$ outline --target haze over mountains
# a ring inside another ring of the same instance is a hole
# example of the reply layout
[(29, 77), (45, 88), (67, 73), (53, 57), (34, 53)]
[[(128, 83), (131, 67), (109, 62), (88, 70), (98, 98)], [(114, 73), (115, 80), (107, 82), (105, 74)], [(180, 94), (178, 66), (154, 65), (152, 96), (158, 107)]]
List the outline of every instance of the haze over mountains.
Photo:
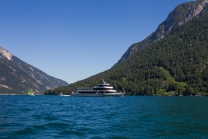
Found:
[(208, 89), (208, 59), (208, 6), (208, 0), (197, 0), (199, 1), (184, 3), (178, 6), (171, 12), (166, 20), (160, 24), (156, 30), (144, 40), (138, 43), (133, 44), (122, 57), (117, 64), (116, 64), (110, 69), (98, 74), (72, 84), (67, 87), (61, 87), (57, 88), (52, 91), (46, 91), (45, 94), (50, 94), (71, 93), (71, 89), (74, 89), (78, 87), (89, 86), (93, 86), (99, 84), (104, 79), (119, 91), (124, 91), (128, 94), (135, 95), (148, 95), (163, 94), (169, 92), (175, 92), (175, 94), (183, 94), (187, 95), (202, 94), (207, 95)]
[(64, 86), (68, 85), (68, 83), (59, 79), (53, 77), (48, 75), (42, 71), (26, 63), (10, 53), (6, 50), (0, 46), (0, 93), (6, 93), (25, 94), (29, 89), (33, 89), (34, 92), (42, 94), (45, 90), (49, 89), (53, 89), (56, 88), (60, 86)]

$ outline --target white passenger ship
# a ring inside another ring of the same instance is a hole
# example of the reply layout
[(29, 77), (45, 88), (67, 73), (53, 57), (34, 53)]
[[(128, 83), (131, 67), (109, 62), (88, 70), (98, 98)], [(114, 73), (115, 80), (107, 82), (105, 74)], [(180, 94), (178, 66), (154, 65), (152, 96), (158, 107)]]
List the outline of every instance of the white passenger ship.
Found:
[(124, 96), (124, 93), (120, 92), (116, 92), (116, 89), (115, 91), (111, 85), (110, 87), (110, 84), (105, 82), (104, 79), (101, 84), (95, 87), (89, 88), (79, 88), (75, 91), (77, 92), (72, 92), (72, 96), (87, 96), (91, 97), (92, 95), (92, 97), (97, 96), (102, 96), (100, 97), (107, 96)]

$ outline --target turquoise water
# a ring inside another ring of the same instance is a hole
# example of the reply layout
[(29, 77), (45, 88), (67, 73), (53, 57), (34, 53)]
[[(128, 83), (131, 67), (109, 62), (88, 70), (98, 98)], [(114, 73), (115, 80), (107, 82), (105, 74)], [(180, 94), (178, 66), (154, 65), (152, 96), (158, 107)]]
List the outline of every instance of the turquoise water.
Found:
[(2, 95), (0, 98), (0, 138), (10, 138), (8, 139), (17, 138), (31, 138), (35, 139), (44, 138), (61, 138), (80, 139), (92, 138), (96, 139), (101, 138), (117, 138), (121, 139), (142, 138), (159, 138), (163, 139), (170, 138), (174, 139), (177, 138), (208, 138), (208, 97), (150, 97), (146, 96), (124, 97), (109, 97), (105, 98), (95, 97), (97, 98), (89, 97), (74, 97), (52, 96), (27, 96), (15, 95), (17, 96)]

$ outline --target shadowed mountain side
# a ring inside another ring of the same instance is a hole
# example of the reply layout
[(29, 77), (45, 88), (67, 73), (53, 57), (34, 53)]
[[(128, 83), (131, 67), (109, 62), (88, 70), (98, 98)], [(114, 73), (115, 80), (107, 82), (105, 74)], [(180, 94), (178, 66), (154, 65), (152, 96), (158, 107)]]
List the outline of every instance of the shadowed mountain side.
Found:
[(34, 89), (32, 90), (37, 93), (42, 93), (46, 90), (48, 89), (52, 89), (56, 88), (60, 86), (66, 86), (69, 84), (66, 82), (48, 75), (40, 70), (24, 62), (18, 58), (14, 56), (9, 52), (1, 47), (0, 48), (0, 94), (3, 93), (10, 93), (21, 94), (28, 93), (26, 92), (30, 89)]

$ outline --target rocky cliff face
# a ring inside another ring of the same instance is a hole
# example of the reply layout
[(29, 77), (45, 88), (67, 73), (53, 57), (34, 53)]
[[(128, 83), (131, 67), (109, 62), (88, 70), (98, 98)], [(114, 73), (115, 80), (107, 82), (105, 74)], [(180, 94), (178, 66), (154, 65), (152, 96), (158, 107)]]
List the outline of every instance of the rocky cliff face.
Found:
[(208, 8), (208, 0), (196, 0), (198, 1), (185, 3), (178, 6), (169, 14), (166, 20), (159, 25), (155, 32), (154, 32), (144, 40), (142, 41), (131, 45), (121, 58), (115, 65), (116, 65), (122, 62), (130, 56), (141, 48), (157, 41), (163, 38), (167, 35), (173, 30), (177, 27), (180, 26), (193, 19), (194, 17), (202, 15)]
[(68, 83), (59, 79), (50, 76), (38, 69), (24, 62), (18, 58), (13, 55), (9, 52), (1, 47), (0, 48), (0, 93), (26, 93), (29, 89), (33, 89), (34, 92), (41, 93), (48, 89), (52, 89), (56, 88), (60, 86), (66, 86), (69, 84)]

